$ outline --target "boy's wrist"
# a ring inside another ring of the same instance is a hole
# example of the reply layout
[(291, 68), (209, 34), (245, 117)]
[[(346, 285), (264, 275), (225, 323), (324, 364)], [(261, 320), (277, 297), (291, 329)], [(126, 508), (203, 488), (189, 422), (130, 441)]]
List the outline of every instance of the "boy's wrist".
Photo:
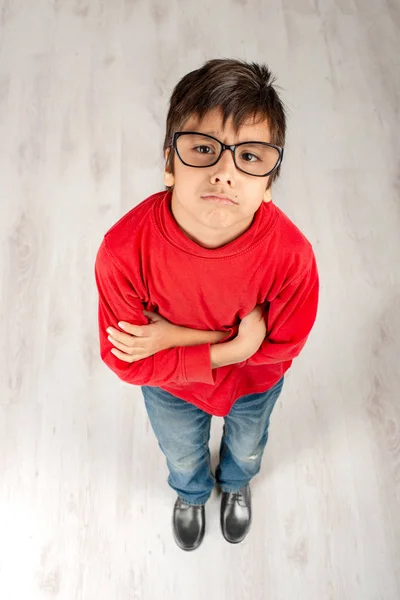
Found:
[(176, 326), (174, 339), (172, 347), (201, 345), (209, 343), (212, 344), (217, 344), (229, 336), (229, 332), (199, 330), (183, 327), (185, 326)]
[(236, 337), (228, 342), (223, 343), (223, 340), (229, 336), (229, 332), (199, 330), (188, 328), (181, 326), (176, 326), (174, 345), (170, 347), (187, 346), (192, 346), (206, 344), (211, 344), (210, 350), (211, 368), (213, 369), (231, 364), (235, 364), (248, 359), (252, 354), (245, 346), (243, 342), (240, 338)]
[(221, 344), (213, 344), (210, 348), (210, 352), (211, 368), (214, 369), (220, 367), (238, 363), (248, 359), (248, 355), (244, 351), (243, 347), (236, 338), (228, 342)]

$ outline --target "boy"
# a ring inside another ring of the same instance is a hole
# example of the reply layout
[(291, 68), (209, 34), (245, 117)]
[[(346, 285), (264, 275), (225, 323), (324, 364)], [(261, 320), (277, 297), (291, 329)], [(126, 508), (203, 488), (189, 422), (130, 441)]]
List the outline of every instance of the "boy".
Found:
[[(170, 102), (164, 145), (166, 189), (140, 202), (107, 231), (96, 256), (95, 273), (99, 297), (99, 327), (101, 358), (122, 380), (141, 387), (148, 416), (169, 468), (168, 484), (178, 494), (173, 511), (173, 534), (179, 547), (188, 551), (199, 547), (205, 533), (205, 506), (216, 481), (222, 493), (220, 511), (221, 530), (228, 543), (240, 543), (248, 533), (251, 522), (250, 480), (259, 472), (268, 434), (269, 417), (283, 387), (284, 374), (303, 348), (316, 319), (319, 288), (318, 274), (312, 244), (272, 201), (271, 188), (280, 171), (286, 132), (285, 109), (273, 86), (272, 75), (266, 66), (232, 59), (214, 59), (184, 76), (174, 89)], [(219, 463), (214, 476), (211, 470), (208, 442), (212, 415), (225, 417)]]

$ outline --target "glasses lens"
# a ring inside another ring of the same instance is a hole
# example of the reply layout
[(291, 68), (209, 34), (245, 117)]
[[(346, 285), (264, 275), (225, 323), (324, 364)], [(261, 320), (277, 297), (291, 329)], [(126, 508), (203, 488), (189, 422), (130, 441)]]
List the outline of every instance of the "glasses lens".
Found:
[(221, 147), (218, 142), (206, 136), (198, 134), (186, 134), (178, 137), (177, 142), (177, 150), (183, 161), (192, 166), (206, 167), (215, 162), (220, 153)]
[[(190, 166), (199, 167), (206, 167), (212, 165), (220, 155), (221, 147), (218, 142), (204, 135), (198, 134), (186, 134), (178, 137), (177, 142), (177, 150), (182, 160)], [(249, 174), (256, 175), (264, 175), (273, 169), (277, 164), (279, 157), (279, 152), (275, 148), (256, 142), (251, 142), (236, 147), (236, 162), (238, 167)]]
[(238, 167), (249, 174), (258, 175), (264, 175), (272, 170), (277, 164), (279, 157), (278, 149), (256, 142), (240, 145), (236, 149), (236, 162)]

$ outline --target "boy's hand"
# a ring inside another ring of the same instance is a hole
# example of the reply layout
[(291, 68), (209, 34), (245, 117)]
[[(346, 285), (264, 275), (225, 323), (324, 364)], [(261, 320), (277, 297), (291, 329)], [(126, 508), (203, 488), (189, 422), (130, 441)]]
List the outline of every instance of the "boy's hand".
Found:
[(117, 323), (126, 333), (121, 332), (111, 327), (106, 329), (109, 334), (108, 338), (115, 347), (110, 351), (117, 357), (126, 362), (134, 362), (146, 358), (166, 349), (175, 347), (175, 342), (177, 338), (177, 333), (180, 327), (171, 323), (166, 319), (156, 313), (147, 311), (142, 311), (150, 320), (151, 324), (139, 326), (124, 322)]
[(263, 314), (263, 305), (259, 304), (247, 315), (242, 319), (239, 325), (238, 334), (235, 340), (235, 345), (243, 350), (243, 355), (247, 359), (257, 352), (265, 338), (267, 332)]

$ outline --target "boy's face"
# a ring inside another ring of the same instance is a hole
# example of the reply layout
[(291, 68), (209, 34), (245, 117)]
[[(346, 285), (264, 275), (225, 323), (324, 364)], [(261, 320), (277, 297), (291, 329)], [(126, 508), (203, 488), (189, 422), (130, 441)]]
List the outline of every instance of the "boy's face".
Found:
[[(171, 210), (178, 225), (188, 237), (203, 247), (212, 249), (220, 247), (232, 241), (244, 233), (251, 225), (255, 213), (263, 202), (271, 202), (271, 190), (266, 191), (269, 177), (257, 177), (244, 173), (236, 168), (231, 151), (226, 150), (215, 165), (202, 168), (191, 167), (183, 164), (175, 152), (174, 161), (174, 174), (164, 171), (164, 183), (168, 186), (174, 186), (172, 193)], [(200, 123), (194, 115), (186, 123), (180, 131), (194, 131), (211, 135), (227, 144), (235, 144), (244, 141), (271, 141), (268, 125), (265, 120), (257, 125), (252, 121), (245, 123), (236, 136), (232, 127), (232, 121), (230, 117), (222, 130), (222, 119), (219, 109), (217, 108), (208, 112)], [(201, 198), (214, 193), (227, 195), (234, 199), (236, 204), (220, 204)], [(166, 150), (165, 159), (168, 157), (169, 149)]]

